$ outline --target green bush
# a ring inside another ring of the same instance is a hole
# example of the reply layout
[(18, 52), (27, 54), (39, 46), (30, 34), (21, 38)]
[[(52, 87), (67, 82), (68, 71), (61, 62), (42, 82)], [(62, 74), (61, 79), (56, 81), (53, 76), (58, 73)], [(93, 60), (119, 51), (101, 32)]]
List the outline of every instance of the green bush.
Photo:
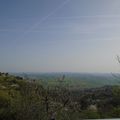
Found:
[(89, 110), (85, 110), (80, 113), (81, 118), (88, 119), (99, 119), (100, 117), (99, 113), (96, 111)]
[(120, 118), (120, 107), (116, 107), (118, 108), (114, 108), (112, 111), (111, 116), (115, 118)]

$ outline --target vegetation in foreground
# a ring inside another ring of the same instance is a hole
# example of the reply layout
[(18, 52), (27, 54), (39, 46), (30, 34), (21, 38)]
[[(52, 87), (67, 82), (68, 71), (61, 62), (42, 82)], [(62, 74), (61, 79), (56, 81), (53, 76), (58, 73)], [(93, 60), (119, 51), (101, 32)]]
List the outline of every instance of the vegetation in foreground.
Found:
[(43, 87), (43, 85), (38, 82), (34, 80), (27, 80), (22, 78), (22, 77), (10, 75), (7, 73), (0, 73), (0, 120), (49, 120), (53, 119), (58, 120), (77, 120), (91, 118), (91, 119), (98, 118), (120, 118), (120, 86), (106, 86), (98, 88), (94, 88), (77, 90), (70, 90), (69, 87), (64, 85), (64, 75), (62, 78), (56, 86), (52, 87)]

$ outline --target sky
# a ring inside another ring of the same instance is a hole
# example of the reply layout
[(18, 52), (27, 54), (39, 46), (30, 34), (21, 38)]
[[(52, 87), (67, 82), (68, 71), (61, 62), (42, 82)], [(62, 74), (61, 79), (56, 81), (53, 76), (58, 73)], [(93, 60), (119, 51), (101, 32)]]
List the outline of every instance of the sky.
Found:
[(120, 0), (0, 0), (0, 71), (5, 72), (103, 72), (120, 72), (120, 65), (117, 61), (116, 56), (120, 54)]

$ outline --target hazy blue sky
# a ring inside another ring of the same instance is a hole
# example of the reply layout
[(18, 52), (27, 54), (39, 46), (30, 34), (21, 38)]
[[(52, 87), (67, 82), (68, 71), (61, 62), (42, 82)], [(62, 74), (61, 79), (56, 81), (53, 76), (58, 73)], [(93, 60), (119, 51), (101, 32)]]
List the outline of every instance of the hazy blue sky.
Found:
[(116, 55), (120, 55), (120, 0), (0, 0), (0, 71), (17, 72), (80, 72), (120, 72), (120, 66), (117, 62)]

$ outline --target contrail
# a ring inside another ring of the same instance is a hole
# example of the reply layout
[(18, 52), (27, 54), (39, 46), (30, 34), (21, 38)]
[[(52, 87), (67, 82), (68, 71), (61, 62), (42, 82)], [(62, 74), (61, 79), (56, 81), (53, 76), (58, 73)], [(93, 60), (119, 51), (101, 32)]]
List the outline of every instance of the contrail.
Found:
[(51, 12), (46, 16), (40, 19), (40, 21), (35, 24), (27, 31), (26, 30), (26, 34), (27, 32), (31, 32), (31, 30), (35, 29), (35, 28), (46, 20), (51, 16), (57, 12), (59, 10), (65, 6), (70, 0), (68, 0), (64, 1), (61, 5), (60, 3), (60, 6), (59, 6)]

